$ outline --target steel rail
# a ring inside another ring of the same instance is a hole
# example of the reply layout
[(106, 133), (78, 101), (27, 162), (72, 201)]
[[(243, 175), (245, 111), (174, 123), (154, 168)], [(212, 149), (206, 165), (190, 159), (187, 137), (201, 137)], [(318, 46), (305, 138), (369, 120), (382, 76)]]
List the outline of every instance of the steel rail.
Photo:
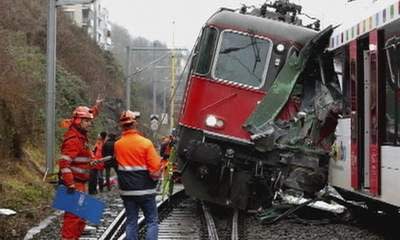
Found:
[(208, 239), (211, 240), (219, 240), (219, 239), (216, 227), (212, 216), (209, 211), (208, 207), (203, 203), (205, 202), (201, 202), (203, 212), (207, 226), (208, 234)]
[(235, 209), (233, 214), (232, 221), (232, 227), (231, 240), (239, 240), (238, 227), (238, 222), (239, 210), (237, 209)]
[[(126, 239), (126, 235), (124, 231), (121, 235), (118, 235), (119, 232), (123, 231), (122, 228), (125, 224), (126, 221), (125, 210), (122, 210), (120, 213), (112, 223), (110, 226), (99, 239), (100, 240), (114, 240), (116, 239), (121, 240)], [(171, 201), (171, 198), (182, 196), (184, 193), (184, 189), (183, 189), (179, 191), (178, 191), (168, 198), (165, 199), (158, 203), (157, 202), (157, 207), (159, 210), (167, 207), (169, 202)], [(140, 216), (138, 220), (138, 227), (139, 229), (145, 226), (144, 216)]]
[(125, 223), (126, 221), (125, 213), (125, 209), (123, 209), (114, 220), (102, 235), (99, 239), (100, 240), (108, 240), (115, 239), (116, 237), (116, 235)]

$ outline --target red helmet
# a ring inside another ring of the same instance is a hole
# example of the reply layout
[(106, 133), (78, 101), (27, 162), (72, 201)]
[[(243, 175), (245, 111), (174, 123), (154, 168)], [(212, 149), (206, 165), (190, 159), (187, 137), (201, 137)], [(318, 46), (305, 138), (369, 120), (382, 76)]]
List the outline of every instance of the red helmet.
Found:
[(119, 121), (121, 125), (125, 125), (133, 123), (135, 123), (138, 116), (137, 112), (133, 112), (133, 111), (128, 110), (123, 112), (122, 111)]
[(73, 118), (80, 118), (93, 119), (94, 117), (91, 109), (85, 106), (78, 106), (73, 112)]

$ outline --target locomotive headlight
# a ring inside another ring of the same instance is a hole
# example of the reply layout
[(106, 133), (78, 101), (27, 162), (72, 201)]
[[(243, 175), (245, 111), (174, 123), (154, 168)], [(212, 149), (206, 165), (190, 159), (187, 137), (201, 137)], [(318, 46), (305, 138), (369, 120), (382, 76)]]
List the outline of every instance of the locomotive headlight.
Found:
[(214, 115), (211, 115), (207, 116), (207, 117), (205, 122), (207, 126), (211, 127), (215, 127), (217, 123), (217, 119)]
[(285, 50), (285, 46), (281, 43), (280, 43), (276, 46), (276, 50), (280, 53), (281, 53)]
[(205, 124), (206, 126), (214, 128), (222, 128), (224, 125), (224, 121), (221, 119), (220, 119), (213, 115), (209, 115), (206, 117)]

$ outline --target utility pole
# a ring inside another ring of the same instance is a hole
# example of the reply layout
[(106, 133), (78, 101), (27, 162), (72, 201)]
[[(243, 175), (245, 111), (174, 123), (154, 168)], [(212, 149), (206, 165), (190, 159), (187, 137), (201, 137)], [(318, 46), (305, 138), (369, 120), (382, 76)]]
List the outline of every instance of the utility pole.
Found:
[(130, 110), (130, 103), (131, 85), (130, 68), (130, 50), (131, 52), (130, 46), (127, 46), (126, 49), (126, 110)]
[(166, 113), (167, 109), (167, 97), (168, 87), (164, 85), (166, 84), (164, 82), (163, 87), (163, 98), (162, 109), (162, 113)]
[(93, 27), (94, 35), (93, 40), (94, 38), (95, 42), (98, 42), (97, 36), (98, 22), (98, 17), (97, 19), (98, 13), (98, 7), (97, 3), (95, 3), (93, 4), (94, 10), (94, 23)]
[(44, 179), (46, 178), (48, 173), (54, 173), (55, 145), (55, 114), (56, 92), (56, 26), (57, 22), (56, 13), (57, 7), (66, 5), (85, 4), (89, 4), (94, 2), (96, 0), (48, 0), (48, 11), (47, 34), (47, 53), (46, 96), (46, 156), (46, 169)]
[(157, 82), (153, 75), (152, 80), (152, 102), (153, 102), (152, 106), (153, 106), (152, 108), (153, 114), (156, 114), (157, 108)]
[[(174, 120), (175, 102), (175, 97), (174, 99), (175, 93), (175, 63), (176, 59), (175, 56), (175, 52), (174, 50), (172, 51), (171, 60), (171, 85), (170, 102), (170, 131), (171, 133), (174, 126)], [(173, 21), (173, 25), (172, 42), (172, 48), (173, 50), (174, 48), (174, 35), (175, 21)]]
[(54, 166), (54, 162), (55, 122), (55, 93), (56, 89), (55, 85), (56, 65), (55, 67), (56, 61), (56, 0), (49, 0), (48, 5), (48, 16), (47, 39), (47, 73), (46, 96), (46, 158), (46, 175), (48, 171), (53, 172)]
[(175, 90), (176, 86), (175, 85), (176, 79), (175, 79), (176, 57), (175, 53), (173, 51), (171, 58), (171, 83), (170, 104), (170, 131), (171, 129), (171, 132), (174, 127), (174, 121), (175, 103)]
[[(156, 103), (157, 101), (156, 102), (157, 94), (156, 96), (157, 92), (156, 79), (154, 76), (154, 72), (156, 71), (153, 71), (152, 78), (153, 98), (152, 96), (153, 100), (153, 114), (158, 114), (156, 113), (157, 109)], [(155, 58), (155, 52), (153, 49), (152, 53), (152, 57), (154, 61)], [(155, 48), (155, 43), (153, 43), (153, 48), (154, 50)]]

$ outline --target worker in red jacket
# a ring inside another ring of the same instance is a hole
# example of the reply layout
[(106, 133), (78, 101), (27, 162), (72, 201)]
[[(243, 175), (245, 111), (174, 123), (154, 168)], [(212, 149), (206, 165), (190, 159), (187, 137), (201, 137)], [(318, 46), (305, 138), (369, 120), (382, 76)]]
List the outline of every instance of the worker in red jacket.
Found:
[[(60, 171), (61, 182), (68, 188), (67, 192), (72, 193), (75, 191), (85, 192), (86, 189), (85, 184), (89, 179), (89, 172), (92, 167), (90, 163), (93, 159), (93, 154), (88, 145), (87, 132), (91, 125), (93, 120), (98, 113), (102, 100), (98, 99), (95, 106), (92, 108), (81, 106), (77, 107), (73, 112), (73, 117), (70, 125), (67, 131), (65, 132), (63, 142), (61, 148), (61, 157), (58, 162)], [(83, 231), (85, 226), (85, 221), (77, 216), (69, 212), (65, 212), (63, 225), (61, 230), (62, 240), (78, 240)]]

